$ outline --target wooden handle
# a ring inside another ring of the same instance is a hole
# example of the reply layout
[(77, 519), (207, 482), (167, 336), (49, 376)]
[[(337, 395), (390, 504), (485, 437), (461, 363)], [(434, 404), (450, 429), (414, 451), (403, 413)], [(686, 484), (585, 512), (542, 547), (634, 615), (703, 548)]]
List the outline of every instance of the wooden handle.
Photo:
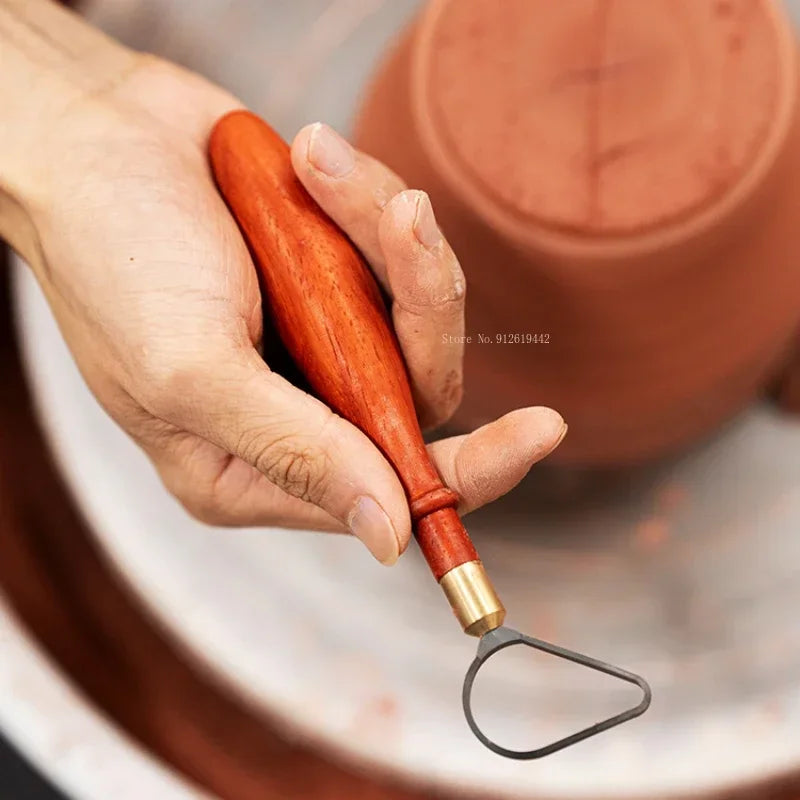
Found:
[(437, 581), (449, 570), (479, 558), (456, 512), (457, 494), (445, 487), (429, 458), (418, 423), (404, 363), (377, 284), (360, 254), (305, 190), (294, 173), (287, 144), (268, 124), (250, 112), (235, 111), (220, 119), (211, 134), (209, 149), (212, 169), (221, 192), (247, 240), (261, 276), (266, 303), (281, 338), (316, 394), (338, 413), (364, 431), (393, 465), (407, 494), (416, 537)]

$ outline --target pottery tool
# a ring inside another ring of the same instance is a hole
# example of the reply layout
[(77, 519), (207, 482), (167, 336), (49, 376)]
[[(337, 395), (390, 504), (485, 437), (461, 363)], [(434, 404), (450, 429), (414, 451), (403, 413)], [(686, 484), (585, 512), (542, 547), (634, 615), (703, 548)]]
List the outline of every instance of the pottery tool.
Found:
[[(368, 435), (394, 467), (407, 494), (415, 538), (465, 633), (479, 638), (478, 652), (465, 677), (462, 702), (469, 727), (482, 743), (496, 753), (514, 759), (532, 759), (548, 755), (643, 714), (650, 704), (650, 688), (642, 677), (607, 663), (519, 633), (503, 625), (506, 612), (457, 513), (458, 495), (444, 485), (428, 455), (415, 412), (406, 369), (377, 284), (360, 254), (302, 187), (293, 170), (287, 143), (261, 119), (247, 111), (234, 111), (218, 121), (210, 137), (209, 155), (216, 182), (248, 243), (260, 275), (265, 303), (282, 341), (316, 394), (329, 406)], [(521, 644), (639, 686), (643, 697), (636, 706), (542, 747), (523, 751), (504, 748), (485, 735), (476, 722), (471, 705), (472, 688), (479, 670), (495, 653)]]

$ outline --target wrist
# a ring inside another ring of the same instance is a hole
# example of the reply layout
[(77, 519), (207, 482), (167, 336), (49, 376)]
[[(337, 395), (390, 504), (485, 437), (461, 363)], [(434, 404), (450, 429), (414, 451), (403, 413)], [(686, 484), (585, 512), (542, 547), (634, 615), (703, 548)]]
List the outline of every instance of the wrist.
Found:
[(141, 56), (94, 29), (79, 17), (51, 0), (0, 0), (0, 108), (5, 123), (0, 127), (0, 191), (17, 203), (25, 204), (26, 199), (36, 197), (47, 149), (57, 141), (60, 121), (68, 111), (83, 102), (98, 97), (136, 68)]

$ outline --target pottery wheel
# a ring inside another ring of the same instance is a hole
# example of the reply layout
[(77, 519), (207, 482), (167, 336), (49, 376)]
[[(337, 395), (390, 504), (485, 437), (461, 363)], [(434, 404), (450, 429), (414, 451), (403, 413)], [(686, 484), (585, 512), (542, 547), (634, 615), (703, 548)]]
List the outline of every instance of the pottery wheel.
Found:
[[(771, 778), (800, 764), (800, 537), (800, 423), (763, 407), (752, 410), (721, 435), (678, 461), (645, 471), (601, 479), (537, 469), (516, 493), (467, 520), (516, 627), (621, 664), (649, 677), (655, 694), (652, 709), (639, 721), (532, 766), (499, 760), (471, 738), (460, 713), (460, 682), (475, 644), (459, 633), (415, 549), (392, 571), (377, 568), (355, 542), (343, 538), (281, 531), (217, 532), (191, 521), (163, 489), (146, 459), (102, 413), (83, 385), (41, 297), (27, 273), (20, 273), (19, 298), (27, 360), (45, 423), (68, 480), (102, 543), (130, 583), (172, 632), (251, 701), (283, 717), (289, 727), (343, 755), (416, 780), (526, 796), (596, 797), (611, 794), (655, 798), (670, 792), (693, 793)], [(494, 698), (496, 713), (486, 727), (540, 740), (608, 709), (593, 686), (583, 689), (550, 664), (531, 666), (514, 661), (500, 665), (501, 691)]]
[[(600, 477), (537, 468), (517, 492), (466, 520), (516, 627), (614, 662), (647, 676), (655, 693), (651, 710), (640, 720), (534, 765), (507, 762), (484, 750), (469, 734), (461, 714), (459, 688), (475, 643), (460, 634), (414, 547), (393, 571), (378, 568), (356, 543), (345, 538), (276, 530), (236, 532), (208, 529), (189, 519), (162, 487), (147, 460), (101, 411), (87, 391), (29, 274), (19, 271), (17, 297), (26, 359), (46, 430), (73, 491), (100, 541), (124, 576), (162, 622), (200, 659), (249, 701), (283, 719), (288, 729), (348, 759), (419, 782), (500, 796), (573, 798), (694, 796), (767, 781), (800, 767), (800, 565), (800, 422), (763, 406), (752, 409), (719, 435), (679, 459), (649, 469)], [(541, 740), (626, 700), (622, 695), (601, 695), (549, 664), (528, 665), (512, 660), (498, 664), (500, 686), (487, 727)], [(330, 113), (320, 98), (302, 111), (283, 115), (287, 126)], [(348, 70), (367, 69), (379, 48)]]

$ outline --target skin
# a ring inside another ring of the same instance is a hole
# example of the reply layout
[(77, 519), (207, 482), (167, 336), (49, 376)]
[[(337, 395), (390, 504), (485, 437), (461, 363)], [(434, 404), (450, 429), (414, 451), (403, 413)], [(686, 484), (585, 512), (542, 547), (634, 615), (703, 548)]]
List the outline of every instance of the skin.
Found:
[[(206, 161), (206, 140), (216, 118), (242, 104), (226, 91), (174, 65), (128, 50), (46, 0), (0, 1), (0, 106), (5, 111), (0, 141), (0, 232), (31, 265), (87, 384), (103, 407), (149, 456), (169, 491), (197, 518), (211, 524), (233, 526), (274, 525), (356, 533), (380, 562), (392, 565), (411, 539), (409, 512), (400, 484), (390, 465), (361, 432), (271, 370), (261, 357), (262, 311), (254, 267), (240, 233), (213, 184)], [(460, 401), (463, 346), (451, 342), (463, 334), (465, 283), (457, 259), (439, 231), (427, 194), (409, 189), (385, 166), (352, 148), (325, 125), (302, 128), (292, 144), (292, 164), (305, 187), (360, 248), (391, 298), (393, 321), (408, 364), (420, 418), (428, 427), (446, 421)], [(429, 448), (442, 477), (460, 496), (464, 513), (506, 493), (563, 438), (567, 428), (559, 414), (546, 408), (520, 409), (470, 434), (434, 442)]]

